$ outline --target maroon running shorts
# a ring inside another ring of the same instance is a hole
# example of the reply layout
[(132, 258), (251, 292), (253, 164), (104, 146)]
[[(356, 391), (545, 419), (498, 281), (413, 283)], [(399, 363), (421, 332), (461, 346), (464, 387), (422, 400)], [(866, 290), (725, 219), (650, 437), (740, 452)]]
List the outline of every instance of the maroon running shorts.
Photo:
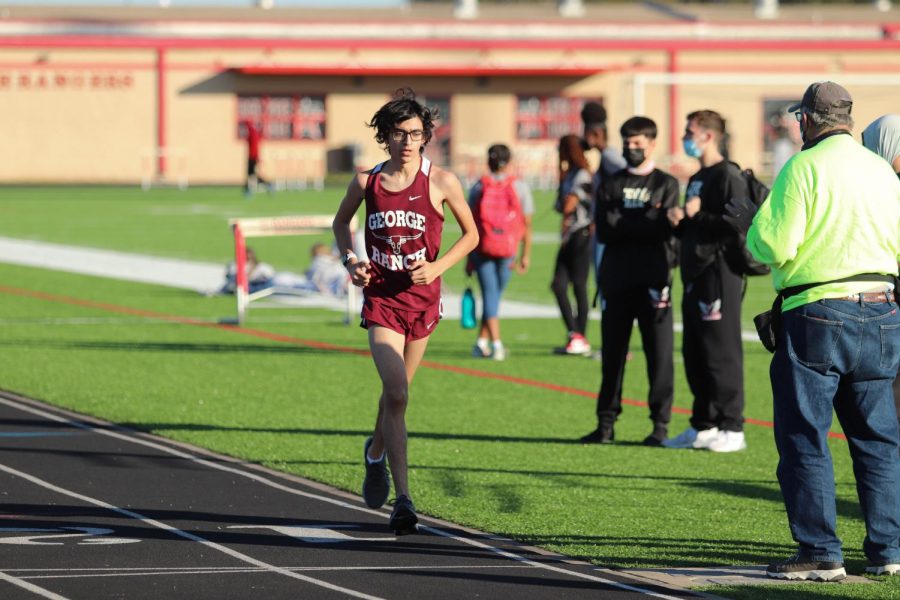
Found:
[(433, 332), (442, 316), (442, 307), (440, 302), (424, 311), (409, 311), (388, 306), (376, 300), (368, 298), (363, 303), (360, 327), (367, 329), (373, 325), (379, 325), (404, 335), (407, 342), (428, 337)]

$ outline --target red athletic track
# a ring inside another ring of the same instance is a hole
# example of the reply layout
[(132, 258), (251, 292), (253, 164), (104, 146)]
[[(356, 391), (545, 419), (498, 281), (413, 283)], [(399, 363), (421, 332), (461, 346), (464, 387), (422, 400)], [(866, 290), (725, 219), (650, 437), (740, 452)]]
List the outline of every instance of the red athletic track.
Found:
[[(299, 346), (365, 356), (370, 355), (369, 351), (312, 340), (303, 339), (234, 325), (206, 322), (191, 318), (68, 296), (0, 285), (0, 293), (64, 304), (94, 308), (114, 313), (138, 316), (205, 328), (225, 330), (243, 335)], [(491, 379), (549, 390), (562, 393), (594, 398), (597, 393), (589, 391), (541, 381), (461, 367), (423, 360), (420, 366), (431, 369), (445, 371), (478, 378)], [(774, 427), (773, 422), (750, 418), (745, 418), (745, 423), (770, 428)], [(624, 404), (642, 407), (648, 406), (645, 402), (629, 399), (622, 399)], [(681, 414), (691, 414), (691, 410), (675, 406), (672, 411)], [(846, 440), (846, 435), (829, 431), (829, 437)]]

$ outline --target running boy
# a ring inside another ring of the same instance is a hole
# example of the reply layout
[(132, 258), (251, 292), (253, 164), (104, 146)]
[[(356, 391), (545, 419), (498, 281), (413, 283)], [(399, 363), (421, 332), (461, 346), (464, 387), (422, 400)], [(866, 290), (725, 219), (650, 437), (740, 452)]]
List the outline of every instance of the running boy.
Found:
[[(390, 159), (352, 178), (333, 222), (333, 231), (353, 284), (365, 289), (361, 326), (368, 330), (369, 346), (382, 386), (374, 433), (364, 444), (365, 476), (362, 495), (368, 507), (377, 508), (386, 503), (390, 490), (389, 463), (397, 495), (389, 526), (399, 535), (415, 532), (418, 519), (409, 493), (407, 474), (407, 434), (405, 418), (409, 386), (425, 352), (428, 340), (441, 316), (440, 276), (474, 249), (479, 238), (460, 183), (453, 174), (431, 164), (422, 152), (432, 137), (436, 112), (418, 102), (412, 89), (402, 88), (377, 111), (368, 125), (374, 129), (376, 142), (384, 145)], [(365, 204), (365, 241), (370, 260), (362, 263), (354, 253), (349, 224), (363, 200)], [(462, 229), (462, 235), (443, 256), (438, 257), (446, 204)]]

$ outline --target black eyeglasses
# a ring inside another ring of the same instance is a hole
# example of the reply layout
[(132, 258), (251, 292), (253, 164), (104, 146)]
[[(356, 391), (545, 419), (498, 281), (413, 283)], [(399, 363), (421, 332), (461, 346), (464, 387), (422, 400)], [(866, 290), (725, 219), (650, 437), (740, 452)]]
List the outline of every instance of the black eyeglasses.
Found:
[(390, 133), (391, 139), (396, 142), (400, 142), (408, 137), (412, 141), (418, 142), (422, 140), (425, 132), (420, 129), (407, 131), (399, 129), (393, 129)]

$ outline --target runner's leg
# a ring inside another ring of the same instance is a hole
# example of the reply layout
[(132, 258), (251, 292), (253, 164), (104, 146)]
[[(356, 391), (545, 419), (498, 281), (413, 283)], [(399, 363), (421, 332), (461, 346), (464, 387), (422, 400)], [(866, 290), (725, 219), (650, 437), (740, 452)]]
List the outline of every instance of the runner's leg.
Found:
[(390, 468), (393, 477), (396, 496), (408, 495), (405, 411), (408, 400), (408, 375), (404, 357), (405, 336), (385, 327), (374, 325), (368, 329), (370, 348), (376, 368), (382, 381), (382, 393), (379, 409), (379, 416), (374, 435), (376, 439), (381, 438), (386, 449)]

